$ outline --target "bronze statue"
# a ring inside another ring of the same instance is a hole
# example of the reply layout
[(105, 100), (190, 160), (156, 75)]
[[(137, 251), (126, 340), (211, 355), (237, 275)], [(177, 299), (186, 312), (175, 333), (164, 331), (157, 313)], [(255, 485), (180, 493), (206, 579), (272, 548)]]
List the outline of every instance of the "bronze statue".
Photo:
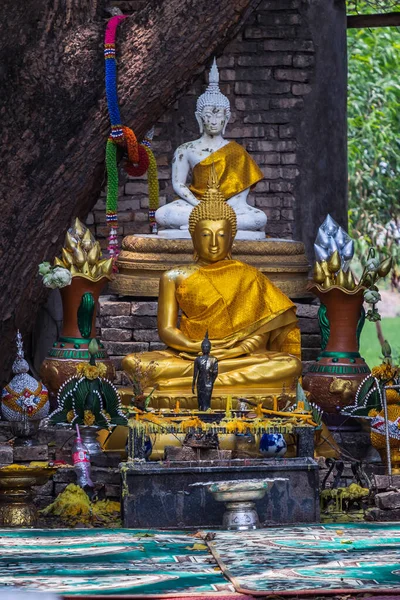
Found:
[(208, 330), (201, 345), (202, 355), (195, 358), (194, 365), (194, 369), (192, 385), (192, 393), (194, 394), (195, 385), (197, 387), (198, 407), (200, 411), (207, 411), (211, 406), (211, 400), (214, 383), (218, 375), (218, 362), (216, 358), (210, 355), (211, 347), (211, 343), (208, 337)]

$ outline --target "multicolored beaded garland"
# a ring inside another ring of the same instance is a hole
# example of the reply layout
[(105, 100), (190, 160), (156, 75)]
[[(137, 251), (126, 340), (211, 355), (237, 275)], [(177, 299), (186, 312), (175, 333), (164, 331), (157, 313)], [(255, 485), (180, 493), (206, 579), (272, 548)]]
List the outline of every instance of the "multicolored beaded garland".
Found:
[(141, 177), (147, 172), (149, 191), (149, 217), (151, 232), (156, 233), (157, 229), (155, 218), (155, 212), (159, 204), (159, 187), (157, 173), (157, 167), (154, 155), (151, 149), (151, 145), (154, 131), (152, 130), (146, 134), (142, 144), (139, 144), (133, 130), (122, 125), (118, 102), (116, 52), (115, 43), (118, 24), (127, 16), (119, 15), (111, 18), (107, 24), (104, 43), (105, 73), (105, 80), (107, 103), (111, 126), (111, 130), (106, 147), (107, 192), (106, 205), (106, 221), (109, 227), (108, 248), (109, 256), (116, 259), (119, 253), (118, 244), (118, 178), (117, 145), (123, 146), (127, 153), (128, 157), (123, 166), (126, 172), (132, 177)]

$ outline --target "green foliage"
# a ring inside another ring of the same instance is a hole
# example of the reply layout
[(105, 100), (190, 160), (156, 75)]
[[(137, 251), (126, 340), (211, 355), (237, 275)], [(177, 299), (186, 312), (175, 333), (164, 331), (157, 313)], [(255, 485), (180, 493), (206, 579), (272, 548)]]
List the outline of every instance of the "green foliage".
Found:
[[(396, 262), (400, 260), (400, 246), (396, 229), (400, 227), (399, 195), (400, 185), (400, 85), (398, 77), (398, 67), (400, 63), (400, 36), (397, 28), (375, 28), (373, 29), (349, 29), (348, 35), (349, 80), (348, 84), (349, 180), (349, 207), (350, 227), (352, 235), (361, 242), (361, 251), (365, 250), (365, 245), (374, 244), (384, 251), (393, 254)], [(358, 2), (358, 6), (366, 8), (365, 3)], [(366, 9), (359, 12), (371, 12)], [(394, 227), (387, 227), (390, 222)]]
[[(361, 335), (360, 348), (360, 352), (370, 368), (381, 363), (384, 357), (377, 335), (375, 323), (366, 322), (365, 326)], [(383, 318), (381, 324), (384, 337), (391, 343), (392, 349), (392, 357), (395, 363), (400, 362), (400, 317), (396, 317), (392, 318)]]

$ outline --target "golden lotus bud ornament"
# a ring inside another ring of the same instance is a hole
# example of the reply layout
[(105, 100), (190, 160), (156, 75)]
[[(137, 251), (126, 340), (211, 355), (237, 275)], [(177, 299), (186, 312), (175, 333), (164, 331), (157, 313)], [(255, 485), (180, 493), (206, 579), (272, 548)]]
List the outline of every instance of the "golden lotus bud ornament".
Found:
[[(55, 258), (54, 265), (68, 270), (72, 278), (70, 283), (60, 289), (63, 306), (63, 327), (61, 335), (49, 351), (48, 356), (42, 364), (41, 375), (53, 397), (57, 395), (59, 387), (67, 379), (75, 374), (76, 364), (89, 358), (88, 347), (90, 340), (96, 337), (96, 330), (95, 323), (98, 298), (107, 281), (111, 279), (113, 264), (112, 259), (103, 259), (100, 245), (95, 239), (88, 228), (77, 219), (66, 234), (60, 258)], [(99, 349), (96, 357), (107, 365), (107, 379), (113, 380), (115, 371), (103, 345), (99, 341)]]
[(64, 245), (62, 249), (61, 258), (56, 258), (54, 262), (54, 266), (59, 266), (68, 269), (73, 277), (78, 276), (86, 278), (92, 281), (97, 281), (104, 277), (111, 279), (113, 263), (111, 259), (103, 259), (100, 244), (95, 239), (89, 229), (78, 220), (77, 218), (70, 230), (66, 233)]

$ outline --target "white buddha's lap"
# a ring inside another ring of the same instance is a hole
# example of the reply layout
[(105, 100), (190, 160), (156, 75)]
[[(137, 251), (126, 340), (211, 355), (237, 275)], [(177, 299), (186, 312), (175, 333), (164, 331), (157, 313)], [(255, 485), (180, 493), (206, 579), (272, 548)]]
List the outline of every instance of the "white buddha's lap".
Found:
[[(159, 208), (156, 212), (156, 221), (161, 228), (172, 229), (188, 228), (189, 215), (194, 207), (183, 199), (178, 199)], [(233, 206), (237, 216), (237, 224), (238, 230), (253, 232), (258, 231), (263, 231), (267, 222), (267, 217), (263, 211), (250, 206), (246, 203), (242, 203), (239, 207)]]

